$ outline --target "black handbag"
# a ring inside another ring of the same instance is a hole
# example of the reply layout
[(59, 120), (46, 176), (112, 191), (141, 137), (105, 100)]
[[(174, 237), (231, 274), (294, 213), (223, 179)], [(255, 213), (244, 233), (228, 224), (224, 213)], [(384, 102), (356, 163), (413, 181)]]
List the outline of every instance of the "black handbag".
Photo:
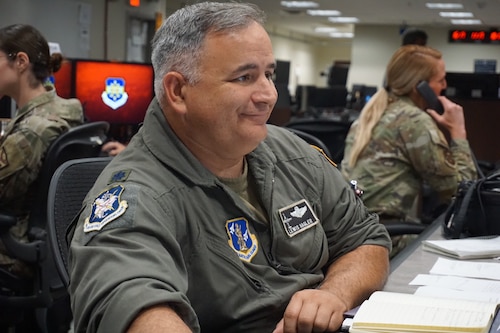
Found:
[(479, 236), (500, 235), (500, 169), (485, 177), (475, 180), (461, 181), (456, 194), (446, 211), (444, 221), (443, 230), (445, 238), (461, 238)]

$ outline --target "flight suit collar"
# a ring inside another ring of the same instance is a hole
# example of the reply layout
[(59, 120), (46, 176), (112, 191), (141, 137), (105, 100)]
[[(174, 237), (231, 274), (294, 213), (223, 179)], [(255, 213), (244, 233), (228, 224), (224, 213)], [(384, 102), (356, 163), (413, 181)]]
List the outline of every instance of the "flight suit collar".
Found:
[[(154, 98), (149, 107), (141, 131), (145, 144), (155, 157), (170, 168), (183, 175), (194, 183), (210, 185), (218, 183), (217, 179), (209, 170), (204, 167), (178, 138), (169, 125), (164, 115), (156, 98)], [(248, 155), (249, 169), (251, 170), (256, 167), (260, 168), (267, 168), (275, 164), (276, 158), (265, 142), (261, 142), (257, 148)]]

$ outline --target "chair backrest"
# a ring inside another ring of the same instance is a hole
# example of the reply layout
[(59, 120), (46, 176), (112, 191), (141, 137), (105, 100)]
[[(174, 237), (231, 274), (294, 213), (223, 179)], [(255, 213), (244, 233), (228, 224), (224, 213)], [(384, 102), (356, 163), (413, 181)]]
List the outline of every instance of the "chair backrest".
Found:
[(301, 138), (310, 144), (315, 146), (323, 150), (324, 153), (330, 158), (332, 158), (329, 148), (325, 145), (325, 143), (313, 135), (294, 128), (288, 128), (286, 129), (294, 133)]
[(46, 222), (47, 196), (47, 192), (52, 175), (59, 166), (66, 161), (73, 159), (92, 157), (98, 157), (101, 153), (101, 147), (106, 140), (110, 124), (104, 121), (86, 123), (72, 128), (67, 132), (59, 136), (51, 145), (46, 155), (36, 183), (36, 188), (34, 204), (31, 210), (30, 217), (30, 226), (35, 226), (44, 228)]
[(69, 225), (79, 212), (82, 207), (82, 202), (86, 195), (105, 166), (111, 161), (112, 157), (99, 157), (95, 158), (87, 158), (71, 160), (64, 163), (56, 170), (52, 178), (49, 188), (47, 206), (47, 228), (49, 245), (53, 255), (56, 267), (60, 276), (62, 282), (67, 287), (69, 282), (68, 265), (68, 245), (66, 241), (66, 232)]
[(347, 121), (342, 121), (325, 118), (321, 118), (317, 119), (296, 119), (286, 124), (285, 127), (299, 130), (315, 136), (327, 146), (331, 154), (330, 156), (332, 160), (338, 164), (342, 161), (344, 153), (345, 142), (351, 123)]
[(3, 318), (2, 324), (17, 325), (23, 313), (35, 311), (37, 324), (43, 332), (49, 332), (47, 316), (48, 309), (57, 301), (64, 297), (67, 293), (54, 266), (54, 261), (48, 248), (46, 227), (47, 219), (47, 197), (50, 180), (58, 166), (68, 160), (85, 157), (99, 156), (101, 152), (101, 146), (106, 141), (110, 123), (104, 122), (95, 122), (80, 125), (71, 129), (54, 140), (48, 149), (36, 181), (31, 185), (30, 216), (28, 227), (29, 242), (21, 242), (12, 236), (9, 228), (16, 223), (17, 218), (10, 213), (0, 212), (0, 237), (4, 246), (12, 256), (29, 264), (34, 268), (34, 277), (28, 279), (15, 276), (0, 268), (1, 291), (0, 296), (0, 310), (13, 310), (20, 318)]

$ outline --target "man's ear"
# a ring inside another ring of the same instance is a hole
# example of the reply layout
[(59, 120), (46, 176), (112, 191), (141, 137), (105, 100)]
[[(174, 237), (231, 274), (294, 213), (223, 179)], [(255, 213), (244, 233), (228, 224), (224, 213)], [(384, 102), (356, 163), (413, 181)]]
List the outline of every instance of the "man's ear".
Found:
[(177, 112), (183, 113), (186, 111), (185, 98), (184, 93), (187, 82), (182, 74), (178, 72), (168, 72), (163, 79), (163, 83), (165, 94), (166, 99), (168, 104)]

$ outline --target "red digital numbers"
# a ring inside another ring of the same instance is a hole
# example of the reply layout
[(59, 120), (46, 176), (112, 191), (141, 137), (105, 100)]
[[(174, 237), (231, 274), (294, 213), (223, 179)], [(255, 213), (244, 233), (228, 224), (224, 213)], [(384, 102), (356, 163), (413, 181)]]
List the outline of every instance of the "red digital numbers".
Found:
[(485, 35), (486, 35), (484, 31), (472, 31), (470, 34), (470, 38), (473, 40), (479, 40), (481, 41), (485, 39)]
[(449, 42), (470, 43), (496, 43), (494, 44), (500, 43), (500, 31), (472, 30), (449, 30)]
[(490, 41), (500, 41), (500, 32), (495, 31), (490, 33)]
[(454, 40), (465, 40), (467, 37), (467, 32), (462, 30), (456, 30), (452, 32), (451, 38)]

